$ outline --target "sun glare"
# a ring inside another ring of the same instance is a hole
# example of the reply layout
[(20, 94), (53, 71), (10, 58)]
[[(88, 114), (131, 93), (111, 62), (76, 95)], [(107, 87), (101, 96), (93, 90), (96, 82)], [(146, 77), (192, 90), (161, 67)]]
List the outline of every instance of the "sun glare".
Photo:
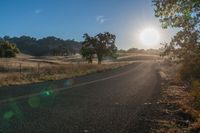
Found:
[(160, 36), (158, 31), (156, 29), (152, 28), (147, 28), (143, 30), (140, 34), (140, 36), (139, 36), (141, 41), (143, 45), (147, 46), (152, 47), (158, 44), (160, 40)]

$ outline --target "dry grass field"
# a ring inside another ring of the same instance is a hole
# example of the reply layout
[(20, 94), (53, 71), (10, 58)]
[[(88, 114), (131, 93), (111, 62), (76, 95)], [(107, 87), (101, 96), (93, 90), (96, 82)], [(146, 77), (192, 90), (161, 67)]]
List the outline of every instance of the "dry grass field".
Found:
[(126, 61), (141, 60), (159, 60), (162, 58), (158, 55), (145, 54), (135, 53), (119, 53), (119, 59), (118, 57), (117, 61)]
[(98, 65), (96, 60), (95, 59), (93, 64), (89, 64), (82, 59), (80, 55), (77, 55), (65, 57), (55, 56), (57, 57), (49, 56), (42, 57), (36, 58), (31, 56), (25, 55), (18, 55), (17, 58), (5, 59), (0, 59), (0, 86), (8, 85), (12, 85), (23, 84), (39, 82), (51, 80), (56, 80), (78, 76), (87, 74), (95, 72), (98, 72), (110, 69), (112, 69), (132, 63), (133, 61), (155, 59), (159, 59), (159, 57), (155, 55), (149, 56), (151, 55), (129, 54), (119, 54), (119, 58), (113, 61), (109, 60), (105, 60), (101, 65)]

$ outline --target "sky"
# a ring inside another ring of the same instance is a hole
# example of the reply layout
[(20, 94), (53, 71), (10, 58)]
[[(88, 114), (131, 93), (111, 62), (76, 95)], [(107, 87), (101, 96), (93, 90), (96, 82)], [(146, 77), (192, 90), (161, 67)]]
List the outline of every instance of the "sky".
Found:
[[(176, 33), (176, 30), (170, 29), (165, 30), (161, 28), (159, 20), (154, 16), (154, 12), (151, 0), (0, 0), (0, 14), (1, 18), (0, 23), (0, 36), (2, 37), (6, 35), (13, 37), (14, 36), (20, 36), (25, 35), (38, 38), (42, 38), (48, 36), (55, 36), (64, 39), (74, 39), (78, 41), (82, 41), (84, 39), (82, 37), (84, 33), (88, 33), (88, 34), (93, 36), (101, 32), (108, 32), (112, 33), (116, 35), (116, 44), (119, 49), (126, 49), (134, 47), (139, 48), (159, 48), (161, 42), (169, 42), (171, 37)], [(140, 33), (146, 28), (150, 28), (149, 27), (157, 30), (160, 35), (160, 41), (155, 46), (150, 46), (142, 44), (139, 38)]]

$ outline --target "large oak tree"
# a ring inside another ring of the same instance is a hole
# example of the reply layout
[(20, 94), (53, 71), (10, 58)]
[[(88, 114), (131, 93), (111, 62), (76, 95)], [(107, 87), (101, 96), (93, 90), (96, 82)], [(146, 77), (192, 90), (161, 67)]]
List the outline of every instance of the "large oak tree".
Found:
[(84, 34), (84, 36), (83, 36), (85, 40), (84, 39), (81, 51), (82, 56), (86, 58), (90, 64), (91, 62), (92, 64), (92, 60), (94, 56), (94, 54), (96, 54), (98, 59), (98, 64), (101, 64), (102, 61), (104, 56), (113, 56), (117, 52), (117, 48), (115, 44), (115, 42), (116, 36), (108, 32), (104, 32), (106, 33), (100, 33), (93, 37), (89, 36), (88, 34)]

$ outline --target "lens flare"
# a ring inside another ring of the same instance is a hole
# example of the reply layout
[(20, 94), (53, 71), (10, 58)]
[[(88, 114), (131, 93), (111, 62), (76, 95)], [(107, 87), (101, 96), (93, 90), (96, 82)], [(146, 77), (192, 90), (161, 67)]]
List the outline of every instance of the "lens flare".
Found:
[(153, 46), (158, 44), (160, 40), (160, 35), (158, 31), (156, 29), (152, 28), (148, 28), (144, 30), (140, 33), (140, 37), (139, 35), (141, 41), (143, 45), (152, 47)]
[(3, 114), (3, 119), (5, 120), (9, 120), (14, 116), (14, 112), (12, 111), (7, 111), (9, 112), (5, 112), (4, 116)]
[(33, 108), (36, 108), (40, 106), (40, 98), (38, 97), (30, 97), (28, 101), (29, 106)]

